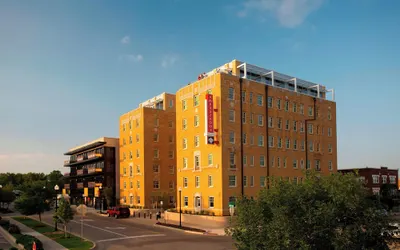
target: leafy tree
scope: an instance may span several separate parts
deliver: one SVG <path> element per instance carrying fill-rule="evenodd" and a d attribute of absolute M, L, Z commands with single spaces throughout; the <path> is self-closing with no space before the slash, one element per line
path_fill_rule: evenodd
<path fill-rule="evenodd" d="M 26 216 L 37 214 L 39 215 L 39 219 L 41 222 L 41 215 L 44 211 L 46 206 L 45 202 L 42 196 L 38 195 L 31 196 L 26 194 L 23 194 L 23 195 L 16 199 L 15 202 L 15 208 L 22 214 Z"/>
<path fill-rule="evenodd" d="M 113 204 L 114 198 L 114 193 L 112 188 L 111 187 L 107 187 L 103 189 L 103 194 L 106 200 L 107 206 L 108 207 L 109 207 Z"/>
<path fill-rule="evenodd" d="M 249 199 L 245 197 L 238 200 L 236 214 L 227 230 L 233 238 L 238 249 L 337 249 L 387 249 L 384 236 L 380 233 L 388 227 L 388 218 L 378 210 L 378 203 L 366 198 L 368 193 L 354 174 L 335 174 L 328 176 L 319 176 L 314 172 L 307 172 L 302 184 L 296 184 L 285 181 L 271 179 L 271 187 L 260 192 L 257 200 Z"/>
<path fill-rule="evenodd" d="M 396 199 L 398 195 L 396 194 L 398 193 L 397 186 L 394 184 L 383 184 L 380 189 L 380 200 L 383 204 L 383 205 L 387 207 L 389 211 L 393 209 L 393 208 L 396 204 L 397 203 L 395 197 Z"/>
<path fill-rule="evenodd" d="M 67 226 L 70 221 L 73 220 L 73 216 L 74 214 L 72 210 L 69 202 L 63 197 L 62 197 L 59 202 L 59 206 L 56 213 L 55 212 L 54 220 L 58 222 L 59 223 L 63 224 L 64 229 L 65 237 L 67 237 Z"/>
<path fill-rule="evenodd" d="M 7 185 L 1 189 L 0 190 L 0 207 L 3 207 L 5 203 L 6 207 L 7 210 L 8 208 L 10 203 L 12 203 L 15 199 L 16 198 L 14 193 L 13 192 L 13 186 L 9 184 Z"/>

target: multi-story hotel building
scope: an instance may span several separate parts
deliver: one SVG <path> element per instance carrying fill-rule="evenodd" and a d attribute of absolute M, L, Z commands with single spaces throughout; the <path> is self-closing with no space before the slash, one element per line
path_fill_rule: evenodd
<path fill-rule="evenodd" d="M 338 170 L 339 172 L 344 173 L 358 173 L 360 180 L 362 180 L 368 190 L 373 194 L 379 194 L 383 184 L 392 184 L 396 186 L 398 185 L 398 169 L 389 169 L 388 167 L 372 168 L 367 167 L 363 168 L 343 169 Z"/>
<path fill-rule="evenodd" d="M 119 139 L 115 138 L 103 137 L 82 145 L 72 148 L 63 155 L 69 156 L 69 160 L 64 161 L 64 166 L 70 168 L 69 172 L 64 174 L 67 180 L 62 193 L 67 193 L 70 195 L 72 204 L 73 203 L 84 201 L 86 205 L 93 207 L 100 208 L 101 200 L 100 198 L 101 190 L 107 187 L 112 188 L 114 192 L 114 196 L 117 195 L 116 191 L 119 187 L 119 183 L 114 179 L 119 173 L 119 163 L 118 159 L 119 145 Z"/>
<path fill-rule="evenodd" d="M 243 195 L 255 197 L 260 190 L 268 185 L 267 178 L 271 176 L 282 177 L 294 182 L 301 182 L 304 169 L 314 169 L 324 174 L 337 171 L 336 107 L 333 90 L 327 90 L 324 86 L 235 60 L 209 72 L 199 75 L 197 81 L 178 90 L 176 94 L 177 155 L 177 196 L 181 197 L 182 209 L 197 212 L 204 210 L 219 215 L 229 215 L 229 205 L 233 205 L 236 197 Z M 331 100 L 326 99 L 329 94 Z"/>
<path fill-rule="evenodd" d="M 175 95 L 164 93 L 155 97 L 140 104 L 138 108 L 120 116 L 120 191 L 121 204 L 147 208 L 160 207 L 162 200 L 164 208 L 174 206 L 176 190 L 176 174 L 175 121 L 176 117 L 175 106 Z"/>

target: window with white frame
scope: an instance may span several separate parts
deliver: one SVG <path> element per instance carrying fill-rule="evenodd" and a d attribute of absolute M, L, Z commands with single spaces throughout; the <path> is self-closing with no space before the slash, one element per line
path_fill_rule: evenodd
<path fill-rule="evenodd" d="M 313 124 L 308 124 L 308 132 L 309 134 L 313 134 Z"/>
<path fill-rule="evenodd" d="M 182 129 L 185 130 L 187 129 L 187 119 L 183 119 L 182 122 Z"/>
<path fill-rule="evenodd" d="M 304 131 L 304 123 L 302 122 L 300 122 L 300 132 L 303 133 Z"/>
<path fill-rule="evenodd" d="M 126 188 L 126 182 L 124 180 L 123 186 L 125 190 Z"/>
<path fill-rule="evenodd" d="M 257 95 L 257 105 L 259 106 L 263 106 L 263 95 Z"/>
<path fill-rule="evenodd" d="M 280 157 L 277 157 L 277 168 L 280 168 L 281 164 L 281 160 Z"/>
<path fill-rule="evenodd" d="M 243 165 L 246 166 L 247 164 L 247 157 L 245 154 L 243 157 Z"/>
<path fill-rule="evenodd" d="M 311 169 L 311 164 L 310 160 L 307 160 L 306 165 L 306 169 Z"/>
<path fill-rule="evenodd" d="M 247 176 L 243 176 L 243 186 L 246 187 L 247 187 Z"/>
<path fill-rule="evenodd" d="M 328 144 L 328 153 L 332 153 L 332 145 L 330 144 Z"/>
<path fill-rule="evenodd" d="M 169 107 L 172 108 L 173 106 L 173 100 L 171 98 L 169 101 Z"/>
<path fill-rule="evenodd" d="M 303 139 L 301 142 L 301 150 L 304 151 L 305 151 L 305 142 Z"/>
<path fill-rule="evenodd" d="M 195 176 L 195 187 L 198 188 L 200 187 L 200 176 Z"/>
<path fill-rule="evenodd" d="M 373 180 L 373 184 L 379 184 L 379 175 L 372 175 Z"/>
<path fill-rule="evenodd" d="M 266 177 L 264 176 L 260 176 L 260 187 L 265 187 L 266 181 Z"/>
<path fill-rule="evenodd" d="M 268 126 L 269 128 L 273 128 L 273 118 L 272 117 L 268 117 Z"/>
<path fill-rule="evenodd" d="M 278 148 L 282 148 L 282 138 L 280 137 L 278 137 L 278 141 L 277 146 Z"/>
<path fill-rule="evenodd" d="M 140 190 L 141 184 L 140 186 L 140 181 L 138 180 L 136 184 L 138 190 L 139 188 Z"/>
<path fill-rule="evenodd" d="M 327 114 L 328 120 L 331 120 L 332 116 L 331 118 L 331 112 L 332 111 L 328 110 L 328 116 Z"/>
<path fill-rule="evenodd" d="M 268 96 L 268 108 L 272 108 L 273 106 L 273 98 L 270 96 Z"/>
<path fill-rule="evenodd" d="M 250 140 L 250 145 L 254 145 L 254 135 L 251 135 Z"/>
<path fill-rule="evenodd" d="M 251 113 L 250 118 L 250 123 L 253 124 L 254 122 L 254 113 Z"/>
<path fill-rule="evenodd" d="M 315 168 L 317 171 L 321 171 L 320 160 L 315 160 Z"/>
<path fill-rule="evenodd" d="M 157 180 L 153 180 L 153 189 L 159 189 L 160 188 L 159 183 L 159 181 Z"/>
<path fill-rule="evenodd" d="M 141 202 L 140 196 L 136 196 L 137 204 L 140 204 Z"/>
<path fill-rule="evenodd" d="M 200 170 L 200 155 L 195 155 L 194 158 L 194 170 Z"/>
<path fill-rule="evenodd" d="M 230 131 L 229 134 L 229 142 L 231 143 L 235 143 L 235 135 L 234 131 Z"/>
<path fill-rule="evenodd" d="M 308 114 L 309 116 L 313 116 L 313 107 L 308 107 Z"/>
<path fill-rule="evenodd" d="M 208 187 L 213 187 L 213 179 L 212 175 L 208 175 Z"/>
<path fill-rule="evenodd" d="M 183 149 L 187 149 L 187 138 L 183 138 L 182 142 L 183 144 L 182 145 Z"/>
<path fill-rule="evenodd" d="M 279 118 L 278 116 L 277 121 L 277 128 L 280 129 L 282 128 L 282 118 Z"/>
<path fill-rule="evenodd" d="M 268 143 L 269 147 L 274 147 L 274 137 L 272 136 L 268 136 Z"/>
<path fill-rule="evenodd" d="M 390 180 L 390 184 L 396 184 L 396 176 L 391 175 L 389 176 Z"/>
<path fill-rule="evenodd" d="M 258 146 L 264 146 L 264 136 L 263 135 L 259 135 L 258 138 Z"/>
<path fill-rule="evenodd" d="M 186 195 L 184 198 L 184 207 L 188 207 L 188 203 L 189 199 Z"/>
<path fill-rule="evenodd" d="M 234 152 L 230 152 L 229 154 L 229 158 L 230 166 L 231 168 L 235 168 L 235 154 Z"/>
<path fill-rule="evenodd" d="M 245 133 L 243 133 L 242 140 L 243 144 L 246 144 L 247 142 L 247 134 Z"/>
<path fill-rule="evenodd" d="M 136 167 L 136 171 L 138 174 L 142 171 L 140 171 L 140 166 L 138 164 Z"/>
<path fill-rule="evenodd" d="M 186 188 L 188 187 L 188 178 L 187 177 L 183 177 L 183 187 Z"/>
<path fill-rule="evenodd" d="M 387 177 L 388 176 L 384 175 L 382 177 L 382 184 L 386 184 L 387 182 Z"/>
<path fill-rule="evenodd" d="M 158 149 L 154 149 L 153 152 L 153 157 L 156 159 L 160 158 L 159 157 L 159 150 Z"/>
<path fill-rule="evenodd" d="M 293 131 L 297 131 L 297 121 L 293 121 Z"/>
<path fill-rule="evenodd" d="M 289 101 L 286 100 L 285 103 L 284 108 L 285 106 L 285 111 L 289 111 Z"/>
<path fill-rule="evenodd" d="M 308 144 L 309 142 L 309 151 L 312 152 L 314 151 L 313 141 L 309 141 Z"/>
<path fill-rule="evenodd" d="M 199 146 L 200 141 L 199 136 L 194 136 L 194 146 L 197 147 Z"/>
<path fill-rule="evenodd" d="M 235 111 L 233 110 L 229 110 L 229 121 L 234 122 L 235 120 Z"/>
<path fill-rule="evenodd" d="M 214 208 L 214 197 L 210 196 L 209 199 L 208 204 L 209 202 L 209 208 Z"/>
<path fill-rule="evenodd" d="M 328 169 L 329 171 L 333 171 L 332 161 L 328 161 Z"/>
<path fill-rule="evenodd" d="M 129 174 L 131 178 L 133 175 L 133 166 L 129 166 L 129 172 L 131 174 Z"/>
<path fill-rule="evenodd" d="M 297 103 L 293 102 L 293 104 L 292 108 L 294 113 L 297 113 Z"/>
<path fill-rule="evenodd" d="M 195 107 L 199 105 L 200 99 L 199 95 L 194 95 L 193 100 L 193 106 Z"/>
<path fill-rule="evenodd" d="M 290 149 L 290 138 L 286 138 L 286 149 Z"/>
<path fill-rule="evenodd" d="M 249 95 L 249 103 L 252 104 L 253 102 L 253 92 L 250 92 Z"/>
<path fill-rule="evenodd" d="M 130 151 L 129 156 L 130 160 L 132 160 L 133 156 L 132 151 Z"/>
<path fill-rule="evenodd" d="M 234 97 L 235 93 L 234 88 L 230 87 L 228 91 L 228 99 L 230 100 L 234 100 Z"/>
<path fill-rule="evenodd" d="M 259 161 L 259 163 L 261 167 L 265 167 L 265 156 L 261 155 Z"/>
<path fill-rule="evenodd" d="M 242 123 L 245 124 L 246 122 L 246 116 L 247 116 L 246 112 L 242 112 Z"/>
<path fill-rule="evenodd" d="M 246 102 L 246 91 L 242 91 L 241 95 L 242 101 L 242 102 Z"/>
<path fill-rule="evenodd" d="M 182 100 L 182 110 L 187 110 L 187 101 L 186 100 Z"/>
<path fill-rule="evenodd" d="M 194 127 L 198 127 L 199 125 L 199 117 L 200 116 L 196 115 L 194 117 Z"/>
<path fill-rule="evenodd" d="M 138 148 L 136 151 L 136 157 L 139 158 L 140 156 L 140 152 Z"/>
<path fill-rule="evenodd" d="M 287 166 L 287 159 L 288 158 L 284 157 L 283 162 L 283 168 L 286 168 Z"/>
<path fill-rule="evenodd" d="M 294 139 L 293 144 L 293 150 L 297 150 L 297 141 L 298 140 Z"/>
<path fill-rule="evenodd" d="M 331 137 L 332 135 L 332 128 L 328 128 L 328 136 Z"/>
<path fill-rule="evenodd" d="M 274 167 L 275 165 L 275 158 L 276 157 L 272 156 L 270 158 L 270 167 Z"/>
<path fill-rule="evenodd" d="M 263 115 L 258 115 L 258 126 L 263 126 L 264 120 L 264 119 Z"/>
<path fill-rule="evenodd" d="M 298 168 L 297 164 L 297 160 L 293 160 L 293 168 L 296 169 Z"/>
<path fill-rule="evenodd" d="M 154 164 L 153 167 L 153 173 L 159 173 L 160 171 L 160 166 L 158 164 Z"/>
<path fill-rule="evenodd" d="M 213 157 L 212 153 L 209 153 L 208 156 L 208 165 L 213 165 Z"/>
<path fill-rule="evenodd" d="M 236 175 L 230 175 L 229 178 L 229 187 L 236 187 Z"/>
<path fill-rule="evenodd" d="M 183 168 L 186 169 L 188 165 L 188 159 L 187 158 L 183 158 Z"/>
<path fill-rule="evenodd" d="M 280 111 L 281 107 L 281 100 L 279 99 L 277 99 L 277 109 L 279 109 Z"/>
<path fill-rule="evenodd" d="M 300 161 L 300 168 L 303 169 L 304 169 L 304 161 L 302 158 Z"/>
<path fill-rule="evenodd" d="M 286 120 L 285 127 L 286 130 L 290 130 L 290 121 L 288 120 Z"/>

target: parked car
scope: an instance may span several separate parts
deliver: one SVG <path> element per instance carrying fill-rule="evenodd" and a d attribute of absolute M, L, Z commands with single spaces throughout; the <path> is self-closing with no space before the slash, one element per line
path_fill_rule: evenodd
<path fill-rule="evenodd" d="M 112 208 L 107 210 L 108 217 L 115 217 L 116 219 L 119 218 L 124 218 L 122 217 L 128 218 L 130 216 L 130 212 L 129 208 L 125 207 L 114 207 Z"/>

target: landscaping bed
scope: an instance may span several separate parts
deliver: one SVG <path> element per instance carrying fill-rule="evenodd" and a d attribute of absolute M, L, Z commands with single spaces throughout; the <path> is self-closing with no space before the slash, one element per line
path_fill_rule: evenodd
<path fill-rule="evenodd" d="M 206 231 L 201 229 L 194 228 L 182 226 L 181 228 L 179 225 L 166 223 L 158 222 L 156 224 L 161 226 L 170 227 L 183 230 L 188 231 L 203 233 L 206 233 Z"/>
<path fill-rule="evenodd" d="M 89 241 L 81 239 L 81 238 L 74 235 L 68 233 L 66 239 L 63 231 L 54 231 L 54 228 L 49 226 L 45 224 L 30 218 L 20 217 L 13 217 L 13 219 L 25 225 L 42 234 L 55 241 L 61 245 L 68 249 L 75 250 L 85 250 L 93 248 L 93 243 Z"/>
<path fill-rule="evenodd" d="M 17 244 L 19 244 L 23 245 L 25 249 L 31 249 L 33 244 L 33 242 L 35 242 L 37 247 L 37 250 L 43 250 L 43 246 L 41 241 L 35 237 L 33 236 L 21 234 L 19 227 L 13 224 L 12 224 L 7 220 L 0 219 L 0 226 L 15 238 Z"/>

